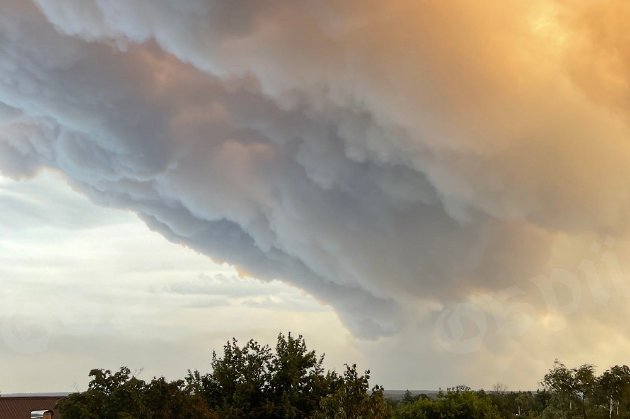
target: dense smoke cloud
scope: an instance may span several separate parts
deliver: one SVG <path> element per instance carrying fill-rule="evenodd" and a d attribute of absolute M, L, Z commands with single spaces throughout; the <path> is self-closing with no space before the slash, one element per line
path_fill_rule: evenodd
<path fill-rule="evenodd" d="M 172 240 L 234 265 L 258 278 L 287 280 L 333 306 L 358 336 L 375 337 L 397 333 L 408 320 L 474 294 L 519 284 L 570 257 L 566 249 L 580 249 L 607 234 L 624 241 L 629 202 L 628 81 L 630 61 L 624 29 L 630 10 L 619 2 L 526 2 L 320 1 L 92 0 L 34 1 L 0 0 L 0 171 L 18 179 L 45 167 L 59 169 L 74 186 L 101 204 L 135 210 L 149 226 Z M 588 16 L 594 7 L 615 17 L 610 26 Z"/>

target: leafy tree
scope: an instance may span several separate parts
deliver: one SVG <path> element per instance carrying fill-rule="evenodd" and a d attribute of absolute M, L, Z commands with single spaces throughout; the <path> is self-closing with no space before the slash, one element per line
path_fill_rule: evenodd
<path fill-rule="evenodd" d="M 603 403 L 607 408 L 609 418 L 616 417 L 620 417 L 629 416 L 623 412 L 630 412 L 630 369 L 627 365 L 620 366 L 616 365 L 607 370 L 598 378 L 599 394 Z"/>
<path fill-rule="evenodd" d="M 498 384 L 492 392 L 474 391 L 464 385 L 450 388 L 433 396 L 422 395 L 415 397 L 408 390 L 400 402 L 385 400 L 383 387 L 370 387 L 370 371 L 360 372 L 355 364 L 346 365 L 344 372 L 326 371 L 323 366 L 324 356 L 308 349 L 302 336 L 279 334 L 275 348 L 251 340 L 242 345 L 234 339 L 225 343 L 221 357 L 214 351 L 210 362 L 211 372 L 205 374 L 190 370 L 184 380 L 169 381 L 162 377 L 146 382 L 138 378 L 126 367 L 116 371 L 97 369 L 90 371 L 90 382 L 85 392 L 72 394 L 57 403 L 65 419 L 119 419 L 214 418 L 241 419 L 247 418 L 284 419 L 299 418 L 322 419 L 456 419 L 539 418 L 560 419 L 578 418 L 630 418 L 630 368 L 626 365 L 610 367 L 598 377 L 590 364 L 569 368 L 557 360 L 543 378 L 540 389 L 535 392 L 511 392 Z"/>
<path fill-rule="evenodd" d="M 396 412 L 395 417 L 401 419 L 479 419 L 483 418 L 488 419 L 498 419 L 502 417 L 496 406 L 493 403 L 491 398 L 483 391 L 476 392 L 465 386 L 459 386 L 449 389 L 445 392 L 439 392 L 436 398 L 420 398 L 412 403 L 402 404 Z"/>
<path fill-rule="evenodd" d="M 223 358 L 218 357 L 214 351 L 211 360 L 212 373 L 203 376 L 198 372 L 189 372 L 187 379 L 189 386 L 198 390 L 204 397 L 207 403 L 219 412 L 222 418 L 261 418 L 268 417 L 269 412 L 272 353 L 268 346 L 263 346 L 253 340 L 248 341 L 244 346 L 240 347 L 237 340 L 233 339 L 224 345 Z"/>
<path fill-rule="evenodd" d="M 302 336 L 295 338 L 289 333 L 286 337 L 280 333 L 277 342 L 275 352 L 271 365 L 271 381 L 270 386 L 272 399 L 277 400 L 275 408 L 276 415 L 287 418 L 299 418 L 306 417 L 314 412 L 318 407 L 318 402 L 329 390 L 323 367 L 324 355 L 318 357 L 314 351 L 309 351 Z"/>
<path fill-rule="evenodd" d="M 320 407 L 314 418 L 349 419 L 372 419 L 385 418 L 391 416 L 391 410 L 389 404 L 385 401 L 384 394 L 384 390 L 381 386 L 376 386 L 369 392 L 369 386 L 370 370 L 366 371 L 363 375 L 359 374 L 356 364 L 347 365 L 344 374 L 340 376 L 335 373 L 329 373 L 327 379 L 331 386 L 332 392 L 321 400 Z"/>
<path fill-rule="evenodd" d="M 385 400 L 382 388 L 378 386 L 369 391 L 369 371 L 362 375 L 357 372 L 356 365 L 347 366 L 343 375 L 323 370 L 324 357 L 308 349 L 302 336 L 279 334 L 274 351 L 251 340 L 241 347 L 235 339 L 225 344 L 222 358 L 213 352 L 211 366 L 213 372 L 206 374 L 190 370 L 185 384 L 193 393 L 202 395 L 208 406 L 219 413 L 222 418 L 306 418 L 310 417 L 329 418 L 386 418 L 391 408 Z"/>
<path fill-rule="evenodd" d="M 94 369 L 90 373 L 91 380 L 85 392 L 72 394 L 59 401 L 57 405 L 64 419 L 82 419 L 101 418 L 105 419 L 146 418 L 205 418 L 209 419 L 218 417 L 207 406 L 201 397 L 186 389 L 183 381 L 168 382 L 163 378 L 154 378 L 151 382 L 147 383 L 133 376 L 128 368 L 124 367 L 114 373 L 109 370 Z"/>
<path fill-rule="evenodd" d="M 536 394 L 529 392 L 524 392 L 520 391 L 516 392 L 510 392 L 506 390 L 499 392 L 498 393 L 495 388 L 492 392 L 488 393 L 488 396 L 496 407 L 502 417 L 528 417 L 536 415 L 536 412 L 542 412 L 544 408 L 537 408 L 536 398 Z"/>
<path fill-rule="evenodd" d="M 583 418 L 587 419 L 587 401 L 594 399 L 596 387 L 596 381 L 593 365 L 585 364 L 577 368 L 569 369 L 563 364 L 556 360 L 553 367 L 545 376 L 542 383 L 545 388 L 553 393 L 555 397 L 550 409 L 559 410 L 559 414 L 567 416 L 571 415 L 577 406 Z M 566 410 L 562 408 L 566 406 Z"/>
<path fill-rule="evenodd" d="M 402 398 L 401 403 L 403 404 L 407 404 L 411 403 L 417 399 L 418 398 L 414 397 L 412 393 L 408 390 L 406 390 Z"/>

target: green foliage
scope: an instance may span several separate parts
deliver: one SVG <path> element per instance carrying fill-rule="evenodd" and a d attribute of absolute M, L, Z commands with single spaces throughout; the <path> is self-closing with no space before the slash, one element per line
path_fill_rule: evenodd
<path fill-rule="evenodd" d="M 91 381 L 86 392 L 73 394 L 59 401 L 58 406 L 64 419 L 89 419 L 93 418 L 112 419 L 141 418 L 205 418 L 210 419 L 219 417 L 207 407 L 203 399 L 186 388 L 184 381 L 167 382 L 163 377 L 155 378 L 148 383 L 133 376 L 128 368 L 124 367 L 117 372 L 113 373 L 109 370 L 94 369 L 90 373 Z"/>
<path fill-rule="evenodd" d="M 270 408 L 268 399 L 271 388 L 271 378 L 272 352 L 268 346 L 263 346 L 252 340 L 248 341 L 243 347 L 239 346 L 237 341 L 233 339 L 224 346 L 224 356 L 220 359 L 214 351 L 211 364 L 213 373 L 205 376 L 201 383 L 202 393 L 209 405 L 221 412 L 221 417 L 239 417 L 262 418 L 268 416 Z"/>
<path fill-rule="evenodd" d="M 570 369 L 558 360 L 543 378 L 540 391 L 532 392 L 510 392 L 503 386 L 496 385 L 493 392 L 475 391 L 465 386 L 450 388 L 432 397 L 426 395 L 414 396 L 408 390 L 400 402 L 385 400 L 383 387 L 370 387 L 370 370 L 360 373 L 355 364 L 346 365 L 342 374 L 323 368 L 324 357 L 308 349 L 302 336 L 279 334 L 274 350 L 251 339 L 241 346 L 235 338 L 225 344 L 222 356 L 213 351 L 210 374 L 190 370 L 184 380 L 168 381 L 162 377 L 146 382 L 135 377 L 126 366 L 115 372 L 97 369 L 90 372 L 91 381 L 86 392 L 72 394 L 58 402 L 63 419 L 191 418 L 264 419 L 310 418 L 315 419 L 446 419 L 547 418 L 551 419 L 590 418 L 630 418 L 630 367 L 615 365 L 597 377 L 593 366 L 589 364 Z"/>
<path fill-rule="evenodd" d="M 346 369 L 343 375 L 329 374 L 328 378 L 332 392 L 321 400 L 319 409 L 314 416 L 319 419 L 329 418 L 333 419 L 368 418 L 385 418 L 391 416 L 391 409 L 389 405 L 385 400 L 382 387 L 376 386 L 369 391 L 369 377 L 370 372 L 366 371 L 364 375 L 359 374 L 355 363 L 351 365 L 346 365 Z"/>
<path fill-rule="evenodd" d="M 604 372 L 598 379 L 598 388 L 596 393 L 599 404 L 604 407 L 608 414 L 608 417 L 630 417 L 626 412 L 630 412 L 630 369 L 627 365 L 620 366 L 616 365 Z"/>
<path fill-rule="evenodd" d="M 556 360 L 552 369 L 545 375 L 542 383 L 544 388 L 549 391 L 552 395 L 549 407 L 549 412 L 553 412 L 553 416 L 566 417 L 571 417 L 577 415 L 587 418 L 589 411 L 598 410 L 596 402 L 597 386 L 597 380 L 594 372 L 594 368 L 591 364 L 586 364 L 576 368 L 570 369 L 563 364 Z"/>
<path fill-rule="evenodd" d="M 437 419 L 441 418 L 448 419 L 478 419 L 476 418 L 498 419 L 502 417 L 490 398 L 482 391 L 473 391 L 469 388 L 464 386 L 459 386 L 437 394 L 437 398 L 421 397 L 414 401 L 409 403 L 403 403 L 397 411 L 395 417 L 401 419 Z"/>
<path fill-rule="evenodd" d="M 402 404 L 407 404 L 411 403 L 417 399 L 418 398 L 414 397 L 412 393 L 408 390 L 406 390 L 401 401 Z"/>
<path fill-rule="evenodd" d="M 251 340 L 241 347 L 235 339 L 224 346 L 223 358 L 214 353 L 211 364 L 212 372 L 204 375 L 197 371 L 190 371 L 186 379 L 187 386 L 203 397 L 207 404 L 223 418 L 378 418 L 388 417 L 390 407 L 385 401 L 382 387 L 376 387 L 369 392 L 369 371 L 362 375 L 358 373 L 356 365 L 347 366 L 343 375 L 323 370 L 324 357 L 308 350 L 303 337 L 279 334 L 274 351 Z"/>
<path fill-rule="evenodd" d="M 573 368 L 569 368 L 557 360 L 541 382 L 542 389 L 535 392 L 509 392 L 504 390 L 487 393 L 480 391 L 472 391 L 466 387 L 459 387 L 442 392 L 435 397 L 421 396 L 415 399 L 409 394 L 398 404 L 393 417 L 400 418 L 543 418 L 556 419 L 583 418 L 601 419 L 606 418 L 630 418 L 630 368 L 626 366 L 615 366 L 596 376 L 594 366 L 586 364 Z"/>
<path fill-rule="evenodd" d="M 302 337 L 294 338 L 289 334 L 286 338 L 281 334 L 278 338 L 274 357 L 271 364 L 271 385 L 272 399 L 279 401 L 275 409 L 276 414 L 280 417 L 292 418 L 305 417 L 311 414 L 318 408 L 318 401 L 330 391 L 329 381 L 324 373 L 323 363 L 324 356 L 318 357 L 314 351 L 308 351 Z"/>
<path fill-rule="evenodd" d="M 554 365 L 544 377 L 541 383 L 542 389 L 535 392 L 511 392 L 503 390 L 486 393 L 482 391 L 474 391 L 462 386 L 439 393 L 435 398 L 424 395 L 415 398 L 409 392 L 396 407 L 394 417 L 402 419 L 439 418 L 542 418 L 555 419 L 588 418 L 596 419 L 611 418 L 630 418 L 630 368 L 626 366 L 614 366 L 597 377 L 593 365 L 587 364 L 574 368 L 569 368 L 556 360 Z"/>

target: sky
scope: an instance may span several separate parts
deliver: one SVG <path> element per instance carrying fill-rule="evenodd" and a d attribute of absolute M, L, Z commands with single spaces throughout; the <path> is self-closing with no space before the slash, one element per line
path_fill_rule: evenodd
<path fill-rule="evenodd" d="M 232 336 L 272 343 L 278 332 L 302 333 L 310 346 L 328 354 L 331 369 L 352 361 L 373 371 L 374 381 L 392 389 L 432 389 L 460 384 L 488 388 L 499 382 L 513 389 L 533 389 L 556 358 L 572 365 L 590 361 L 602 369 L 624 361 L 629 349 L 630 233 L 627 220 L 630 207 L 630 66 L 629 3 L 617 0 L 416 1 L 338 0 L 185 0 L 0 0 L 0 392 L 84 389 L 90 368 L 128 366 L 146 376 L 181 377 L 187 368 L 207 369 L 210 352 Z"/>

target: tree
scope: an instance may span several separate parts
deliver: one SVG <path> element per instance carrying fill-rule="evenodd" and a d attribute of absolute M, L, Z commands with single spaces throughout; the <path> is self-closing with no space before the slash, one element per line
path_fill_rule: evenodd
<path fill-rule="evenodd" d="M 576 389 L 575 378 L 570 370 L 563 364 L 556 359 L 552 368 L 544 377 L 542 384 L 544 388 L 552 393 L 554 397 L 552 409 L 560 409 L 563 416 L 567 415 L 571 412 L 576 394 Z"/>
<path fill-rule="evenodd" d="M 502 383 L 498 383 L 500 382 L 493 384 L 492 391 L 495 393 L 503 395 L 503 394 L 507 393 L 508 389 L 508 386 Z"/>
<path fill-rule="evenodd" d="M 363 375 L 359 374 L 356 364 L 347 365 L 344 374 L 340 376 L 335 373 L 329 373 L 327 380 L 331 386 L 332 392 L 321 400 L 320 407 L 314 418 L 349 419 L 376 419 L 385 418 L 391 416 L 391 410 L 384 397 L 384 389 L 380 386 L 375 386 L 369 391 L 370 370 L 365 371 Z"/>
<path fill-rule="evenodd" d="M 401 400 L 402 405 L 403 404 L 406 404 L 411 403 L 416 400 L 416 396 L 415 398 L 412 393 L 407 389 L 404 394 Z"/>
<path fill-rule="evenodd" d="M 369 390 L 369 371 L 362 375 L 357 372 L 356 365 L 347 366 L 343 375 L 323 370 L 324 357 L 308 349 L 302 336 L 279 334 L 274 351 L 251 340 L 241 347 L 235 339 L 225 344 L 222 357 L 213 352 L 211 366 L 213 371 L 207 375 L 196 371 L 189 371 L 185 385 L 196 394 L 202 395 L 208 406 L 220 414 L 221 418 L 302 418 L 307 417 L 338 418 L 385 418 L 389 413 L 389 406 L 385 401 L 382 388 L 377 386 Z"/>
<path fill-rule="evenodd" d="M 574 379 L 575 391 L 579 399 L 583 418 L 587 419 L 587 400 L 589 401 L 594 400 L 596 379 L 594 371 L 594 366 L 590 364 L 585 364 L 577 368 L 571 369 Z"/>
<path fill-rule="evenodd" d="M 218 411 L 223 418 L 259 418 L 268 417 L 269 412 L 272 353 L 268 346 L 263 346 L 253 340 L 249 341 L 241 348 L 235 338 L 225 344 L 223 351 L 223 357 L 219 357 L 213 350 L 211 365 L 212 373 L 204 376 L 197 372 L 190 372 L 186 379 L 193 388 L 198 388 L 208 404 Z"/>
<path fill-rule="evenodd" d="M 598 379 L 599 391 L 600 395 L 604 402 L 608 407 L 608 418 L 620 417 L 620 406 L 623 406 L 622 411 L 629 411 L 630 393 L 630 369 L 627 365 L 620 366 L 616 365 L 605 371 Z"/>
<path fill-rule="evenodd" d="M 459 386 L 449 389 L 445 392 L 440 391 L 434 399 L 426 397 L 417 399 L 415 402 L 407 404 L 401 404 L 395 415 L 397 419 L 436 419 L 440 418 L 457 419 L 498 419 L 502 417 L 498 409 L 493 403 L 491 398 L 483 391 L 476 392 L 465 386 Z"/>
<path fill-rule="evenodd" d="M 271 365 L 271 381 L 270 385 L 273 399 L 277 401 L 275 409 L 277 415 L 286 418 L 300 418 L 310 416 L 318 407 L 318 401 L 328 392 L 328 386 L 325 378 L 323 365 L 324 355 L 318 357 L 314 351 L 309 351 L 302 336 L 295 338 L 290 333 L 285 337 L 282 333 L 278 337 L 275 352 Z"/>
<path fill-rule="evenodd" d="M 601 378 L 599 379 L 595 376 L 594 367 L 590 364 L 585 364 L 578 367 L 570 369 L 556 359 L 553 367 L 545 376 L 542 383 L 545 389 L 553 395 L 548 407 L 549 415 L 558 414 L 564 417 L 574 414 L 576 409 L 579 415 L 586 419 L 590 415 L 598 415 L 602 408 L 597 402 L 601 397 Z M 604 381 L 611 382 L 609 377 Z M 559 413 L 550 413 L 555 410 Z"/>
<path fill-rule="evenodd" d="M 124 367 L 114 373 L 109 370 L 95 369 L 90 372 L 91 381 L 86 392 L 72 394 L 58 402 L 57 406 L 65 419 L 84 419 L 101 418 L 106 419 L 143 418 L 188 418 L 192 417 L 210 419 L 217 418 L 216 414 L 209 409 L 201 397 L 186 388 L 183 380 L 168 382 L 162 377 L 153 379 L 149 384 L 133 376 L 128 368 Z"/>

